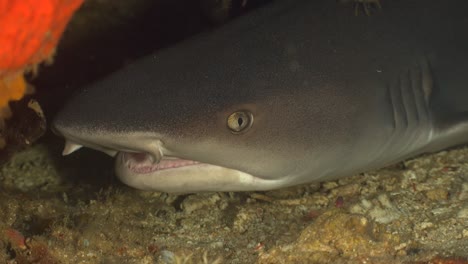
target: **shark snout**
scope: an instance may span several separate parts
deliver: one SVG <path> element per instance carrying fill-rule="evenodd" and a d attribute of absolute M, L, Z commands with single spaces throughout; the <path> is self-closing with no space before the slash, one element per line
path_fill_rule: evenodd
<path fill-rule="evenodd" d="M 166 151 L 161 140 L 157 137 L 143 133 L 128 131 L 114 131 L 97 127 L 83 127 L 64 124 L 59 120 L 53 122 L 51 130 L 57 135 L 66 138 L 62 155 L 68 155 L 84 147 L 89 148 L 103 152 L 113 157 L 117 156 L 118 153 L 130 153 L 135 159 L 144 158 L 153 163 L 159 163 L 163 158 Z"/>
<path fill-rule="evenodd" d="M 81 135 L 78 133 L 75 134 L 73 130 L 69 130 L 54 126 L 52 128 L 53 133 L 65 139 L 65 142 L 62 154 L 64 156 L 71 154 L 76 151 L 82 148 L 82 147 L 86 147 L 100 151 L 112 157 L 115 157 L 119 151 L 119 150 L 107 147 L 104 145 L 99 143 L 99 141 L 94 141 L 92 137 L 88 137 Z"/>

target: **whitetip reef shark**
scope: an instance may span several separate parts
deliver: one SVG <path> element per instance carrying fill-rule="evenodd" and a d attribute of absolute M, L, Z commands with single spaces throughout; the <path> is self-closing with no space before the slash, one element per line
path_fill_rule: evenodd
<path fill-rule="evenodd" d="M 54 132 L 66 138 L 65 155 L 83 146 L 102 151 L 116 158 L 116 174 L 125 183 L 138 189 L 171 192 L 228 191 L 267 190 L 342 177 L 389 165 L 419 154 L 436 151 L 468 142 L 468 0 L 393 0 L 382 3 L 383 9 L 368 16 L 355 16 L 353 10 L 330 0 L 276 0 L 211 32 L 204 33 L 138 60 L 103 79 L 86 87 L 57 114 L 53 126 Z"/>

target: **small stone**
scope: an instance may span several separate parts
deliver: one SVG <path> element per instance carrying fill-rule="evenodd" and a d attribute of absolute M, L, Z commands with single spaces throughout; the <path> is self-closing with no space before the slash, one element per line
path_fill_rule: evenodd
<path fill-rule="evenodd" d="M 398 251 L 405 249 L 407 247 L 407 243 L 402 243 L 400 244 L 394 248 L 397 252 Z"/>
<path fill-rule="evenodd" d="M 468 238 L 468 229 L 464 229 L 462 232 L 463 238 Z"/>
<path fill-rule="evenodd" d="M 388 208 L 394 208 L 394 207 L 389 198 L 388 195 L 384 194 L 382 194 L 377 197 L 377 198 L 379 202 L 380 202 L 383 207 Z"/>
<path fill-rule="evenodd" d="M 452 209 L 447 207 L 438 207 L 440 208 L 436 208 L 430 211 L 435 215 L 441 215 L 449 213 L 453 210 Z"/>
<path fill-rule="evenodd" d="M 422 222 L 420 225 L 421 229 L 423 230 L 434 226 L 434 224 L 430 222 Z"/>
<path fill-rule="evenodd" d="M 439 188 L 437 189 L 427 190 L 425 194 L 428 199 L 434 201 L 447 200 L 449 195 L 447 190 L 445 189 Z"/>
<path fill-rule="evenodd" d="M 355 204 L 350 207 L 349 211 L 354 214 L 363 214 L 367 211 L 359 204 Z"/>
<path fill-rule="evenodd" d="M 203 193 L 196 195 L 192 195 L 186 198 L 181 204 L 181 209 L 183 209 L 185 213 L 189 213 L 188 214 L 206 207 L 214 206 L 217 202 L 221 200 L 220 194 L 216 193 Z"/>
<path fill-rule="evenodd" d="M 173 252 L 166 250 L 162 250 L 161 253 L 161 258 L 164 264 L 165 263 L 175 263 L 175 254 Z"/>
<path fill-rule="evenodd" d="M 368 200 L 366 199 L 362 199 L 361 203 L 364 208 L 369 209 L 373 207 L 372 203 Z"/>
<path fill-rule="evenodd" d="M 264 194 L 258 193 L 251 193 L 250 196 L 253 200 L 254 199 L 266 202 L 273 202 L 274 200 L 274 199 Z"/>
<path fill-rule="evenodd" d="M 360 191 L 361 188 L 359 184 L 349 184 L 347 185 L 340 186 L 338 187 L 333 189 L 330 194 L 333 196 L 351 196 L 358 195 Z"/>
<path fill-rule="evenodd" d="M 462 184 L 462 186 L 460 194 L 458 195 L 458 199 L 461 200 L 468 200 L 468 182 L 467 184 L 466 182 Z"/>
<path fill-rule="evenodd" d="M 338 183 L 333 181 L 328 182 L 323 183 L 323 185 L 322 185 L 325 190 L 330 190 L 335 188 L 338 187 Z"/>
<path fill-rule="evenodd" d="M 224 247 L 224 243 L 221 241 L 215 241 L 217 242 L 212 242 L 210 245 L 211 248 L 213 249 L 222 248 Z"/>
<path fill-rule="evenodd" d="M 458 212 L 457 217 L 460 218 L 468 218 L 468 207 L 464 207 L 466 208 L 463 208 Z"/>
<path fill-rule="evenodd" d="M 379 207 L 375 207 L 369 211 L 369 216 L 377 222 L 383 224 L 387 224 L 395 220 L 400 218 L 400 214 L 397 210 L 387 209 L 383 209 Z"/>
<path fill-rule="evenodd" d="M 243 233 L 247 231 L 252 224 L 252 223 L 257 216 L 253 211 L 248 209 L 242 208 L 237 214 L 233 224 L 233 230 L 239 233 Z"/>

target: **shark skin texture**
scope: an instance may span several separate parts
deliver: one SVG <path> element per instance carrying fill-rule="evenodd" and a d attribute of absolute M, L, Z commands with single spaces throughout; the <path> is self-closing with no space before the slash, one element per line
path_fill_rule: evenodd
<path fill-rule="evenodd" d="M 438 1 L 416 0 L 397 0 L 389 2 L 380 11 L 368 16 L 356 16 L 348 7 L 329 0 L 276 0 L 211 32 L 204 33 L 143 58 L 89 86 L 67 103 L 54 120 L 53 130 L 68 141 L 63 154 L 68 154 L 83 146 L 99 150 L 115 157 L 116 175 L 125 183 L 138 189 L 171 192 L 230 191 L 268 190 L 311 182 L 335 179 L 386 166 L 423 153 L 433 152 L 468 142 L 468 33 L 468 2 L 463 0 Z"/>

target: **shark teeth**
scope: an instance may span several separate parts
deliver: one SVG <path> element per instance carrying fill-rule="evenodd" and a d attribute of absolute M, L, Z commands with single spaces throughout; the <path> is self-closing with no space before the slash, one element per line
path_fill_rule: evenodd
<path fill-rule="evenodd" d="M 63 148 L 62 154 L 63 156 L 68 155 L 72 153 L 81 148 L 82 148 L 82 145 L 79 145 L 67 140 L 65 143 L 64 150 Z"/>

